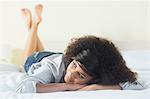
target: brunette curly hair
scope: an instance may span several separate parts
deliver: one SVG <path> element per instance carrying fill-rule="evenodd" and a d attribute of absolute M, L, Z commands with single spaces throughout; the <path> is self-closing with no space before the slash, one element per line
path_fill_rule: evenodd
<path fill-rule="evenodd" d="M 87 84 L 93 84 L 112 85 L 116 85 L 120 83 L 127 82 L 134 82 L 136 79 L 136 73 L 132 72 L 127 66 L 126 63 L 121 54 L 115 45 L 110 41 L 106 39 L 90 35 L 82 37 L 78 38 L 74 38 L 72 39 L 70 44 L 68 45 L 63 58 L 65 65 L 68 66 L 71 62 L 74 59 L 80 62 L 85 68 L 85 69 L 83 68 L 89 75 L 93 77 L 92 81 L 91 81 Z"/>

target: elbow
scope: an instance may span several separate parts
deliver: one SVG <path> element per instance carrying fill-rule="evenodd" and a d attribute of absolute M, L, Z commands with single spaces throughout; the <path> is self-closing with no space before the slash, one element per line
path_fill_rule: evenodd
<path fill-rule="evenodd" d="M 36 83 L 32 81 L 27 81 L 29 82 L 24 82 L 18 85 L 16 89 L 16 93 L 36 93 Z"/>

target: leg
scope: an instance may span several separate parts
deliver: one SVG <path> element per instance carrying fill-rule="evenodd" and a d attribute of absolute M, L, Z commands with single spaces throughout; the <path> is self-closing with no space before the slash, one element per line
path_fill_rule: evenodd
<path fill-rule="evenodd" d="M 36 17 L 35 18 L 37 19 L 35 19 L 38 24 L 40 23 L 42 19 L 41 16 L 43 6 L 40 4 L 38 5 L 36 5 L 35 8 Z M 43 44 L 42 43 L 37 34 L 37 51 L 45 50 L 44 49 Z"/>
<path fill-rule="evenodd" d="M 27 26 L 29 31 L 30 32 L 28 36 L 27 43 L 26 43 L 23 55 L 23 58 L 26 59 L 26 57 L 27 57 L 33 53 L 34 52 L 36 52 L 37 46 L 37 32 L 38 26 L 33 22 L 32 21 L 32 17 L 31 13 L 29 9 L 23 9 L 22 12 L 24 16 L 26 19 Z"/>
<path fill-rule="evenodd" d="M 30 10 L 25 8 L 26 9 L 22 9 L 22 13 L 26 20 L 26 22 L 29 33 L 25 47 L 23 53 L 23 63 L 19 66 L 19 70 L 22 71 L 23 69 L 24 62 L 28 56 L 32 54 L 34 52 L 36 52 L 37 44 L 37 38 L 36 34 L 37 30 L 37 26 L 34 25 L 33 27 L 32 16 Z"/>
<path fill-rule="evenodd" d="M 31 28 L 32 22 L 32 17 L 31 13 L 29 9 L 23 8 L 22 10 L 21 8 L 22 14 L 24 17 L 25 18 L 28 30 L 32 29 Z"/>
<path fill-rule="evenodd" d="M 27 20 L 27 25 L 29 29 L 29 33 L 30 31 L 28 38 L 25 48 L 24 53 L 24 58 L 28 57 L 30 55 L 35 52 L 43 50 L 44 48 L 38 36 L 37 32 L 39 23 L 40 23 L 42 19 L 41 16 L 43 6 L 39 4 L 40 5 L 36 5 L 35 7 L 35 11 L 36 15 L 34 19 L 32 21 L 32 16 L 30 11 L 27 9 L 26 8 L 26 12 L 25 10 L 27 17 L 26 15 Z M 29 15 L 31 17 L 28 17 Z"/>
<path fill-rule="evenodd" d="M 26 45 L 24 51 L 23 56 L 23 60 L 24 60 L 29 56 L 35 52 L 39 51 L 44 49 L 44 48 L 37 34 L 38 26 L 41 21 L 41 17 L 42 7 L 41 5 L 36 5 L 35 9 L 36 13 L 36 17 L 32 20 L 32 16 L 30 10 L 26 9 L 24 9 L 22 10 L 23 14 L 25 17 L 27 21 L 27 26 L 30 33 L 29 33 Z M 22 69 L 23 66 L 21 64 L 20 68 L 21 67 L 20 69 Z"/>
<path fill-rule="evenodd" d="M 37 51 L 40 51 L 44 50 L 43 44 L 42 43 L 39 38 L 40 37 L 37 37 L 38 41 L 37 47 Z"/>

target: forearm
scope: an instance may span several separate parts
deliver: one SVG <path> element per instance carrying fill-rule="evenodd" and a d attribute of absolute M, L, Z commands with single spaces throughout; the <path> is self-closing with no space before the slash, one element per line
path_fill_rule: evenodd
<path fill-rule="evenodd" d="M 102 85 L 92 84 L 94 85 L 89 85 L 80 89 L 79 90 L 83 91 L 81 90 L 85 91 L 83 90 L 87 91 L 90 90 L 88 91 L 93 90 L 106 90 L 110 89 L 113 90 L 121 90 L 121 87 L 118 85 L 104 85 L 106 86 Z"/>
<path fill-rule="evenodd" d="M 67 90 L 67 85 L 64 83 L 52 83 L 48 84 L 36 84 L 36 92 L 39 93 L 45 93 L 52 92 L 63 91 Z"/>
<path fill-rule="evenodd" d="M 121 90 L 121 87 L 118 85 L 106 85 L 104 86 L 98 87 L 98 89 L 103 90 L 108 89 L 117 90 Z"/>
<path fill-rule="evenodd" d="M 36 84 L 36 92 L 39 93 L 44 93 L 53 92 L 64 91 L 68 90 L 69 91 L 74 91 L 82 88 L 86 86 L 84 85 L 76 84 L 62 83 L 51 83 L 49 84 Z"/>

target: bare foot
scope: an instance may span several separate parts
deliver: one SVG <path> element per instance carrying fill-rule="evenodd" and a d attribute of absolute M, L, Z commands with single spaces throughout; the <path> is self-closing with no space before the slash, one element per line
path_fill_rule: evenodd
<path fill-rule="evenodd" d="M 35 6 L 35 12 L 36 16 L 35 14 L 35 19 L 34 19 L 37 24 L 38 24 L 42 21 L 42 17 L 41 17 L 43 6 L 40 4 L 39 4 Z"/>
<path fill-rule="evenodd" d="M 21 9 L 23 17 L 24 16 L 26 20 L 26 22 L 28 29 L 30 29 L 32 24 L 32 16 L 30 10 L 26 8 L 22 8 L 24 9 Z"/>

